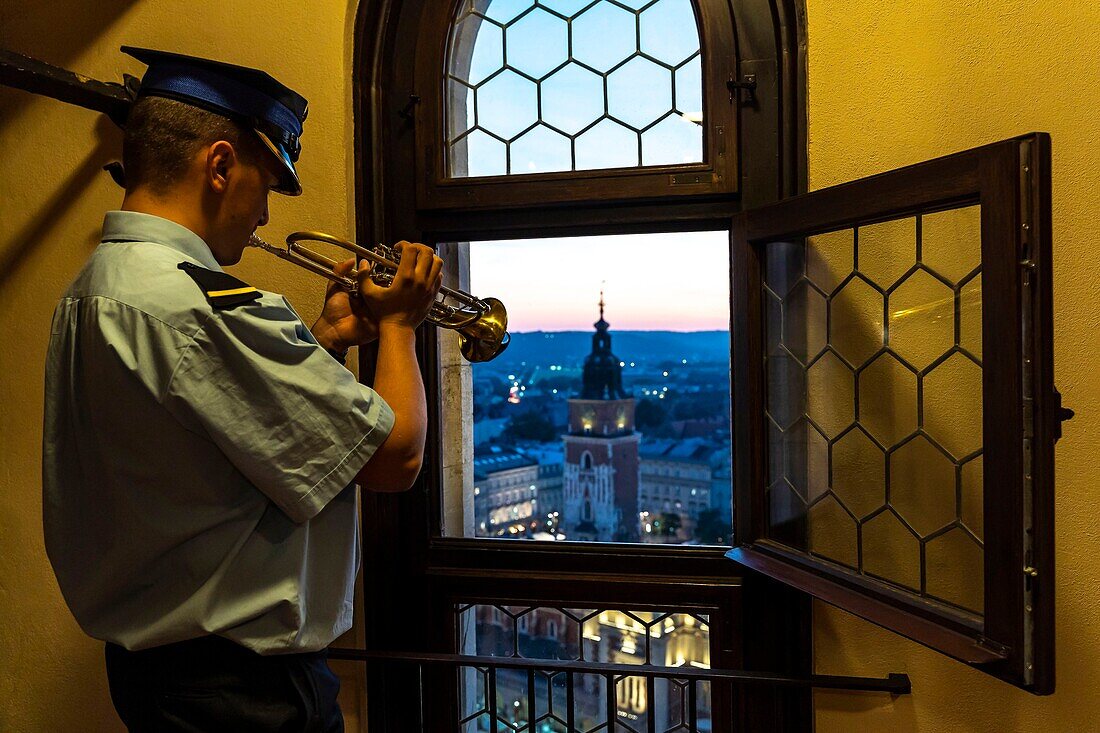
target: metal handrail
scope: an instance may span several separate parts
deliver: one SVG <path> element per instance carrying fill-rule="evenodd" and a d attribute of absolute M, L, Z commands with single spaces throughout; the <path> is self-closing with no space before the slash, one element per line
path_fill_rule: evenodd
<path fill-rule="evenodd" d="M 908 674 L 892 673 L 884 678 L 829 675 L 790 676 L 768 672 L 690 667 L 669 667 L 588 662 L 573 660 L 551 660 L 419 652 L 375 651 L 347 648 L 329 648 L 329 658 L 365 662 L 390 662 L 523 670 L 624 675 L 634 677 L 671 679 L 718 680 L 742 684 L 759 684 L 786 687 L 881 692 L 902 695 L 911 693 L 911 683 Z"/>

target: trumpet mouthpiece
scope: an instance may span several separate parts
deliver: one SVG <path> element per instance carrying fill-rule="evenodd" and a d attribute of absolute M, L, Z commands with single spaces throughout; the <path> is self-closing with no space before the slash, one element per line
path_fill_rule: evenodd
<path fill-rule="evenodd" d="M 273 249 L 272 245 L 271 245 L 254 233 L 249 238 L 247 246 L 257 247 L 261 249 L 269 251 Z"/>

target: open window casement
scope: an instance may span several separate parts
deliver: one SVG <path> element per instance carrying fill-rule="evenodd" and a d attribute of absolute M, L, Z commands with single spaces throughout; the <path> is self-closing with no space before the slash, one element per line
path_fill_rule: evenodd
<path fill-rule="evenodd" d="M 1052 337 L 1049 136 L 1036 133 L 830 188 L 736 215 L 731 230 L 733 348 L 737 537 L 729 558 L 1032 692 L 1051 693 L 1054 682 L 1053 446 L 1059 432 L 1060 409 L 1052 381 Z"/>

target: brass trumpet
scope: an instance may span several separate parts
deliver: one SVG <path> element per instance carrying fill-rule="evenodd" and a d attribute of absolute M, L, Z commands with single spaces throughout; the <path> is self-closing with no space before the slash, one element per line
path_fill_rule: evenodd
<path fill-rule="evenodd" d="M 460 339 L 460 350 L 464 358 L 473 363 L 491 360 L 504 351 L 511 339 L 507 331 L 507 312 L 500 300 L 493 298 L 477 298 L 463 291 L 441 286 L 438 299 L 432 305 L 426 320 L 437 326 L 458 331 Z M 354 296 L 358 291 L 358 271 L 354 270 L 347 276 L 336 275 L 333 269 L 338 263 L 324 255 L 300 245 L 302 241 L 324 242 L 342 248 L 371 263 L 370 279 L 377 285 L 387 287 L 393 282 L 400 259 L 400 253 L 384 245 L 366 248 L 352 242 L 325 233 L 314 231 L 299 231 L 286 236 L 286 249 L 270 244 L 253 233 L 248 244 L 254 246 L 330 280 Z"/>

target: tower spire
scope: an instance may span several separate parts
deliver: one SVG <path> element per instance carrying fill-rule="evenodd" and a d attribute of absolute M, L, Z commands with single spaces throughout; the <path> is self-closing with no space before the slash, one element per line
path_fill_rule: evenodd
<path fill-rule="evenodd" d="M 582 398 L 603 400 L 624 399 L 628 397 L 622 387 L 621 378 L 621 367 L 618 358 L 611 352 L 611 338 L 608 322 L 604 319 L 605 301 L 603 286 L 601 287 L 599 303 L 600 319 L 594 324 L 595 332 L 592 336 L 592 352 L 585 358 L 582 385 Z"/>

